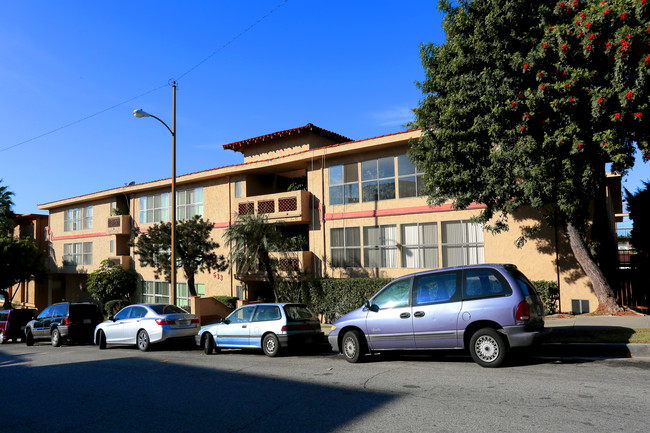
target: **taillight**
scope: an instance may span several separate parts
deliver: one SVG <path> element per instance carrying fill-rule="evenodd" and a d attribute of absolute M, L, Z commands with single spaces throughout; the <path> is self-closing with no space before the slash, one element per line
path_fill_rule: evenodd
<path fill-rule="evenodd" d="M 528 303 L 525 301 L 521 301 L 517 307 L 516 312 L 516 321 L 527 321 L 530 319 L 530 315 Z"/>
<path fill-rule="evenodd" d="M 159 325 L 174 325 L 175 323 L 175 321 L 174 320 L 162 319 L 156 319 L 155 322 Z"/>
<path fill-rule="evenodd" d="M 62 323 L 65 326 L 69 326 L 71 322 L 70 323 L 70 319 L 69 317 L 65 317 Z"/>
<path fill-rule="evenodd" d="M 191 322 L 192 324 L 196 324 L 200 323 L 198 318 L 194 319 L 192 319 Z"/>

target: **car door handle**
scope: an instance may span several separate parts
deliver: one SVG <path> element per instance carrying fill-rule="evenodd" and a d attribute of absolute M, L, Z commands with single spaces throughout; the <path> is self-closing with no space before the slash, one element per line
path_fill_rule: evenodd
<path fill-rule="evenodd" d="M 247 328 L 247 325 L 242 325 L 242 328 Z"/>
<path fill-rule="evenodd" d="M 400 318 L 405 319 L 410 317 L 410 313 L 401 313 L 400 316 Z"/>
<path fill-rule="evenodd" d="M 414 313 L 414 317 L 423 317 L 425 316 L 425 312 L 423 311 L 418 311 Z"/>

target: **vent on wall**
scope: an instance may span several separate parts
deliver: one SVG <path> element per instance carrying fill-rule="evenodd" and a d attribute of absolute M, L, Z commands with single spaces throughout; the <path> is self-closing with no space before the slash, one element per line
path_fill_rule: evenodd
<path fill-rule="evenodd" d="M 573 299 L 571 301 L 572 310 L 572 314 L 582 314 L 590 312 L 589 304 L 589 300 Z"/>

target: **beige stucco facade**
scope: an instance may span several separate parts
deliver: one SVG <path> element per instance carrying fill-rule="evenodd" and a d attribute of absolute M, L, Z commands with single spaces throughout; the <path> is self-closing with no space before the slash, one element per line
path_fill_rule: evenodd
<path fill-rule="evenodd" d="M 478 203 L 464 210 L 455 210 L 449 205 L 429 207 L 425 197 L 400 197 L 398 158 L 406 153 L 409 141 L 420 137 L 420 131 L 410 131 L 358 141 L 348 141 L 343 137 L 312 126 L 290 130 L 291 134 L 277 133 L 228 145 L 230 149 L 244 152 L 244 164 L 212 169 L 177 177 L 177 191 L 201 189 L 203 216 L 214 224 L 213 238 L 221 244 L 219 253 L 227 256 L 228 250 L 223 240 L 224 231 L 240 212 L 252 209 L 266 213 L 270 221 L 285 221 L 308 239 L 307 254 L 300 253 L 300 265 L 316 277 L 380 276 L 395 277 L 424 269 L 407 266 L 405 241 L 403 234 L 405 225 L 424 224 L 437 241 L 435 267 L 443 266 L 447 247 L 443 242 L 443 228 L 459 222 L 466 224 L 482 210 Z M 52 259 L 57 268 L 50 280 L 50 292 L 70 298 L 83 298 L 85 275 L 95 270 L 103 259 L 110 258 L 135 269 L 144 281 L 156 281 L 153 270 L 139 265 L 134 249 L 128 245 L 131 225 L 146 231 L 152 224 L 141 219 L 141 198 L 169 193 L 170 178 L 55 201 L 38 206 L 50 212 L 49 229 Z M 545 226 L 537 238 L 530 240 L 520 249 L 515 246 L 521 228 L 538 223 L 533 212 L 522 212 L 511 219 L 509 231 L 498 235 L 482 230 L 472 247 L 479 252 L 479 260 L 488 263 L 514 263 L 532 280 L 560 281 L 561 311 L 570 311 L 572 299 L 589 301 L 589 310 L 597 309 L 597 301 L 586 277 L 573 258 L 565 238 L 561 232 Z M 363 193 L 362 162 L 377 160 L 390 161 L 394 161 L 393 189 L 395 198 L 373 200 L 334 204 L 335 200 L 330 195 L 332 167 L 346 166 L 350 173 L 356 169 L 358 180 L 349 184 Z M 258 282 L 237 280 L 230 270 L 196 275 L 196 283 L 203 285 L 206 296 L 221 295 L 255 297 L 245 289 L 255 287 Z M 390 247 L 391 267 L 366 266 L 365 231 L 378 226 L 385 227 L 394 239 Z M 333 236 L 340 228 L 358 229 L 360 266 L 338 266 L 332 262 Z M 64 264 L 65 244 L 92 243 L 92 259 L 86 264 Z M 92 227 L 65 231 L 65 215 L 72 209 L 81 209 L 92 205 Z M 306 178 L 306 191 L 287 191 L 287 185 L 299 178 Z M 110 212 L 115 206 L 129 214 L 117 222 Z M 183 273 L 179 269 L 178 282 L 186 282 Z"/>

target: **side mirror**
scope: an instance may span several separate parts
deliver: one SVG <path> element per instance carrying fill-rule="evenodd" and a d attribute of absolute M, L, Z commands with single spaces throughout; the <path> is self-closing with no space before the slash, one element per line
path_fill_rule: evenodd
<path fill-rule="evenodd" d="M 109 316 L 108 320 L 115 322 L 115 320 L 116 320 L 114 316 Z"/>

